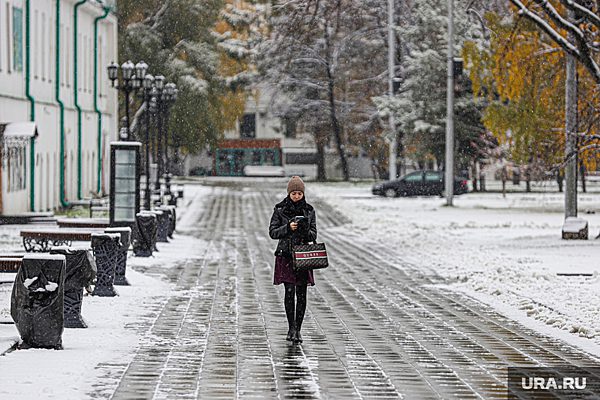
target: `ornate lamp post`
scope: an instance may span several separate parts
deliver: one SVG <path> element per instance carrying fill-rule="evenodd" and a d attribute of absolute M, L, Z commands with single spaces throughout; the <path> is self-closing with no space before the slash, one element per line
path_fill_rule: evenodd
<path fill-rule="evenodd" d="M 151 195 L 150 186 L 150 118 L 151 110 L 150 102 L 155 79 L 152 75 L 148 74 L 144 76 L 143 84 L 144 92 L 144 101 L 146 105 L 145 118 L 145 126 L 146 130 L 145 135 L 145 161 L 146 159 L 145 170 L 146 180 L 145 184 L 144 207 L 146 210 L 150 210 L 150 199 Z"/>
<path fill-rule="evenodd" d="M 164 172 L 163 168 L 162 147 L 162 136 L 163 122 L 162 113 L 163 103 L 162 99 L 165 86 L 165 78 L 162 74 L 155 77 L 156 100 L 157 102 L 157 110 L 156 114 L 157 118 L 157 150 L 156 148 L 157 168 L 158 166 L 155 184 L 155 190 L 160 190 L 160 178 Z"/>
<path fill-rule="evenodd" d="M 166 95 L 164 108 L 165 116 L 165 124 L 168 128 L 169 112 L 170 108 L 173 104 L 177 98 L 178 90 L 175 83 L 169 83 L 165 85 L 165 89 Z M 172 199 L 173 195 L 171 191 L 171 187 L 170 182 L 171 178 L 170 163 L 170 158 L 168 152 L 169 140 L 168 129 L 165 127 L 164 134 L 165 161 L 165 179 L 166 189 L 169 194 L 170 202 Z"/>
<path fill-rule="evenodd" d="M 130 127 L 129 98 L 131 93 L 137 91 L 142 86 L 142 82 L 145 77 L 148 66 L 145 62 L 141 61 L 135 65 L 129 60 L 121 64 L 121 82 L 118 82 L 118 75 L 119 66 L 114 62 L 110 63 L 107 68 L 108 76 L 111 81 L 111 85 L 119 90 L 123 91 L 125 95 L 126 127 L 125 131 L 126 133 L 124 140 L 129 141 L 131 137 Z"/>

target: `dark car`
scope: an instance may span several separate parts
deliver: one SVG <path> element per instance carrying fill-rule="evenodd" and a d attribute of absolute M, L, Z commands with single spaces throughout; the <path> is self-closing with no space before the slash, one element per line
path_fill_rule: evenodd
<path fill-rule="evenodd" d="M 435 195 L 442 196 L 445 190 L 444 179 L 444 171 L 415 171 L 396 180 L 388 181 L 377 184 L 372 187 L 372 194 L 389 197 L 408 196 Z M 462 194 L 468 192 L 467 180 L 462 178 L 455 177 L 454 182 L 454 194 Z"/>

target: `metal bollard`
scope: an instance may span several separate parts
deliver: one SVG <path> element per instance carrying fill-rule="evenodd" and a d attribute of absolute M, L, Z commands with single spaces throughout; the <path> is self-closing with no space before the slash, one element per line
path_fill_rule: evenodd
<path fill-rule="evenodd" d="M 153 255 L 153 251 L 155 247 L 155 240 L 157 228 L 157 219 L 155 214 L 149 211 L 139 212 L 136 216 L 135 235 L 133 242 L 133 248 L 134 256 L 143 257 L 149 257 Z"/>
<path fill-rule="evenodd" d="M 169 224 L 167 234 L 169 238 L 173 238 L 173 234 L 175 230 L 176 222 L 176 210 L 175 206 L 163 206 L 159 209 L 168 214 L 169 218 Z"/>
<path fill-rule="evenodd" d="M 34 255 L 26 254 L 23 258 L 22 264 L 15 279 L 11 296 L 11 315 L 23 341 L 20 348 L 43 348 L 62 349 L 62 338 L 64 319 L 63 309 L 66 268 L 66 261 L 63 255 L 40 254 Z"/>
<path fill-rule="evenodd" d="M 169 242 L 168 237 L 168 231 L 170 223 L 169 219 L 169 215 L 167 211 L 163 211 L 159 209 L 154 211 L 157 216 L 158 225 L 157 234 L 157 242 Z"/>
<path fill-rule="evenodd" d="M 126 274 L 127 254 L 129 247 L 131 243 L 131 228 L 127 227 L 112 227 L 105 229 L 105 233 L 112 233 L 120 235 L 120 244 L 116 258 L 115 274 L 114 281 L 114 285 L 126 286 L 130 285 L 126 278 Z"/>
<path fill-rule="evenodd" d="M 82 317 L 81 312 L 83 289 L 92 284 L 97 272 L 95 261 L 90 247 L 84 247 L 78 248 L 63 246 L 51 248 L 50 254 L 54 254 L 63 255 L 66 260 L 66 277 L 64 293 L 64 328 L 88 328 Z"/>
<path fill-rule="evenodd" d="M 173 219 L 172 220 L 172 232 L 175 232 L 176 230 L 177 218 L 176 207 L 174 206 L 170 206 L 170 208 L 172 212 Z"/>
<path fill-rule="evenodd" d="M 97 278 L 95 287 L 92 295 L 104 297 L 112 297 L 117 295 L 113 285 L 114 281 L 116 261 L 117 252 L 120 245 L 120 234 L 93 233 L 91 241 L 93 251 L 97 266 Z"/>
<path fill-rule="evenodd" d="M 158 240 L 159 219 L 159 213 L 156 209 L 151 211 L 143 211 L 140 213 L 144 213 L 152 215 L 156 218 L 156 229 L 154 230 L 154 234 L 152 237 L 152 245 L 153 251 L 159 252 L 157 251 L 159 251 L 156 244 L 157 244 Z"/>

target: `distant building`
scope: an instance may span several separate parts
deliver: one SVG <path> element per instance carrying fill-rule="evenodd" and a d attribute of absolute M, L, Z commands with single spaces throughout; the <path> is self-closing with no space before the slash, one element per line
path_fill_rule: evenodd
<path fill-rule="evenodd" d="M 218 167 L 220 158 L 233 155 L 234 163 L 237 167 L 232 175 L 242 175 L 236 172 L 246 165 L 283 165 L 287 175 L 300 175 L 311 178 L 316 176 L 316 147 L 311 135 L 298 132 L 293 128 L 289 126 L 272 112 L 272 93 L 267 88 L 263 87 L 256 90 L 254 95 L 248 96 L 245 107 L 244 115 L 237 121 L 236 129 L 224 132 L 225 140 L 220 142 L 214 155 L 215 159 L 215 165 L 214 174 L 219 175 L 230 175 L 229 171 Z M 243 153 L 239 151 L 231 150 L 233 146 L 249 149 Z"/>
<path fill-rule="evenodd" d="M 0 2 L 0 132 L 2 136 L 2 162 L 0 166 L 0 214 L 14 214 L 29 211 L 45 211 L 68 205 L 71 201 L 90 197 L 92 193 L 103 193 L 108 190 L 109 142 L 116 139 L 118 120 L 117 90 L 111 89 L 106 74 L 106 64 L 117 59 L 117 20 L 107 1 L 90 0 L 85 2 L 69 0 L 6 0 Z"/>

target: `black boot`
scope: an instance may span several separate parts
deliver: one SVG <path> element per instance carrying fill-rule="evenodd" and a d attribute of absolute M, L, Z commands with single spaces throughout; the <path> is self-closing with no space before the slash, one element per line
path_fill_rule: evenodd
<path fill-rule="evenodd" d="M 303 342 L 299 327 L 298 328 L 294 330 L 294 335 L 293 333 L 292 339 L 294 343 L 301 343 Z"/>
<path fill-rule="evenodd" d="M 288 333 L 286 339 L 288 341 L 293 341 L 296 334 L 296 332 L 294 328 L 292 327 L 290 327 L 288 331 Z"/>

